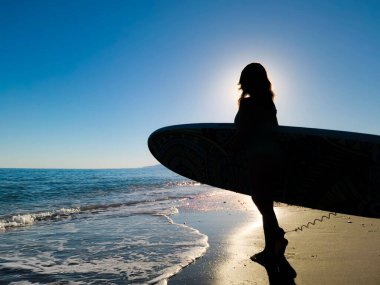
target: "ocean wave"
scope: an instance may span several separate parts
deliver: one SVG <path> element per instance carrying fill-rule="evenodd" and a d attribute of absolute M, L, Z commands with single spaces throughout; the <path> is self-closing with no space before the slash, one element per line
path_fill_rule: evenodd
<path fill-rule="evenodd" d="M 167 183 L 164 185 L 168 187 L 172 186 L 181 187 L 198 186 L 201 186 L 202 184 L 196 181 L 172 181 Z"/>
<path fill-rule="evenodd" d="M 55 221 L 74 217 L 75 215 L 87 213 L 94 214 L 105 211 L 125 207 L 124 215 L 149 215 L 170 216 L 178 213 L 178 209 L 168 204 L 173 201 L 182 202 L 187 199 L 191 199 L 193 197 L 165 197 L 165 198 L 123 203 L 104 204 L 79 206 L 71 208 L 63 208 L 55 210 L 42 212 L 19 214 L 9 215 L 6 217 L 0 218 L 0 230 L 6 230 L 6 229 L 30 226 L 38 222 L 49 221 L 53 220 Z"/>
<path fill-rule="evenodd" d="M 2 219 L 0 221 L 0 230 L 9 228 L 22 227 L 32 225 L 36 222 L 41 221 L 52 219 L 58 219 L 62 217 L 67 217 L 80 212 L 81 211 L 79 207 L 74 208 L 63 208 L 53 211 L 42 212 L 36 213 L 20 214 L 14 215 L 8 218 Z"/>
<path fill-rule="evenodd" d="M 17 239 L 24 246 L 11 250 L 5 251 L 1 258 L 0 275 L 0 281 L 8 281 L 19 280 L 17 274 L 23 270 L 29 271 L 29 280 L 44 276 L 56 276 L 57 282 L 47 281 L 43 284 L 57 284 L 62 279 L 71 279 L 76 281 L 80 284 L 104 284 L 105 279 L 122 281 L 126 284 L 167 284 L 167 279 L 172 276 L 204 254 L 209 246 L 208 237 L 197 230 L 181 223 L 166 223 L 156 215 L 146 216 L 134 216 L 129 219 L 124 219 L 118 211 L 107 217 L 95 216 L 87 221 L 80 219 L 74 223 L 70 223 L 71 227 L 54 224 L 48 227 L 21 232 Z M 159 213 L 170 219 L 167 215 L 177 213 L 177 209 L 173 207 Z M 54 237 L 46 240 L 45 233 L 55 233 Z M 5 272 L 11 272 L 13 276 L 1 276 Z M 8 242 L 7 247 L 12 247 Z"/>
<path fill-rule="evenodd" d="M 176 264 L 170 267 L 166 268 L 159 276 L 152 279 L 147 282 L 147 284 L 166 285 L 169 278 L 175 275 L 184 268 L 191 264 L 197 259 L 203 256 L 206 252 L 209 247 L 208 236 L 201 234 L 198 230 L 188 227 L 192 231 L 200 236 L 198 240 L 192 244 L 192 248 L 185 251 L 180 254 L 179 259 Z M 181 244 L 177 242 L 176 246 L 181 246 Z M 186 227 L 188 226 L 183 226 Z"/>
<path fill-rule="evenodd" d="M 206 185 L 191 181 L 160 168 L 152 169 L 102 170 L 0 170 L 0 243 L 2 247 L 0 254 L 0 284 L 37 285 L 36 280 L 44 280 L 43 284 L 104 284 L 104 280 L 115 280 L 115 283 L 142 284 L 166 284 L 166 279 L 202 255 L 208 248 L 208 237 L 183 223 L 177 224 L 172 219 L 180 207 L 190 201 L 197 203 L 196 197 L 209 189 Z"/>

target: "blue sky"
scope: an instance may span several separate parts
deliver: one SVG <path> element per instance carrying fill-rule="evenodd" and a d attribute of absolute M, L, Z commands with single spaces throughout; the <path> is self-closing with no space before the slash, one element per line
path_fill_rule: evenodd
<path fill-rule="evenodd" d="M 203 122 L 232 122 L 237 109 L 237 83 L 241 71 L 249 62 L 260 62 L 266 67 L 274 88 L 279 124 L 380 134 L 380 1 L 253 1 L 89 1 L 22 1 L 0 0 L 0 167 L 69 168 L 107 168 L 138 167 L 157 163 L 148 150 L 146 143 L 149 134 L 156 129 L 167 125 Z"/>

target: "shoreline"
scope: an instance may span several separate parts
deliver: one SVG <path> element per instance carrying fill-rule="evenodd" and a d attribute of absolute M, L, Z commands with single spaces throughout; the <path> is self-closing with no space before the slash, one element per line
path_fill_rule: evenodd
<path fill-rule="evenodd" d="M 214 202 L 212 197 L 201 201 L 191 201 L 189 207 L 181 207 L 178 214 L 174 219 L 176 223 L 185 223 L 205 234 L 209 237 L 209 247 L 206 253 L 167 281 L 169 285 L 186 284 L 219 284 L 312 284 L 366 284 L 370 285 L 380 284 L 380 219 L 374 219 L 338 214 L 322 221 L 316 221 L 314 225 L 299 231 L 293 231 L 298 227 L 325 216 L 330 213 L 295 206 L 279 205 L 275 207 L 280 225 L 287 232 L 286 237 L 289 241 L 285 257 L 297 274 L 297 278 L 276 283 L 269 279 L 267 271 L 263 266 L 251 261 L 249 257 L 255 253 L 261 251 L 264 245 L 261 218 L 253 203 L 248 196 L 226 191 L 225 196 Z M 198 203 L 202 207 L 206 209 L 197 209 Z M 208 203 L 214 207 L 206 207 Z"/>
<path fill-rule="evenodd" d="M 230 247 L 228 238 L 234 236 L 233 233 L 245 228 L 257 219 L 256 223 L 261 226 L 258 222 L 259 215 L 258 211 L 250 206 L 251 200 L 248 196 L 227 191 L 217 192 L 223 196 L 216 195 L 199 200 L 195 200 L 190 201 L 189 205 L 179 208 L 179 214 L 171 218 L 177 223 L 184 223 L 189 226 L 198 230 L 202 233 L 208 236 L 209 247 L 204 255 L 197 259 L 168 280 L 168 285 L 191 284 L 218 284 L 217 280 L 219 279 L 217 270 L 220 266 L 221 261 L 229 259 L 229 252 L 225 250 Z"/>

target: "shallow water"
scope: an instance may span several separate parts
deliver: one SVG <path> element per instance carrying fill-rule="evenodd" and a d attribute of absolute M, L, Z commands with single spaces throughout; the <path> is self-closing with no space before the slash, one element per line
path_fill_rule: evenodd
<path fill-rule="evenodd" d="M 25 169 L 0 169 L 0 284 L 134 284 L 165 283 L 166 279 L 204 253 L 208 246 L 207 237 L 195 229 L 182 224 L 175 224 L 170 217 L 178 212 L 177 208 L 192 198 L 212 192 L 213 188 L 184 179 L 160 166 L 135 169 L 99 170 L 47 170 Z"/>

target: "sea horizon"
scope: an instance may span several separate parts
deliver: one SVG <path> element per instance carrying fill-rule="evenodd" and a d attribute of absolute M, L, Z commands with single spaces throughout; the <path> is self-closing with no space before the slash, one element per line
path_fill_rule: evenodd
<path fill-rule="evenodd" d="M 70 168 L 58 167 L 50 167 L 46 168 L 42 167 L 0 167 L 0 169 L 21 169 L 19 170 L 25 169 L 48 170 L 50 169 L 55 170 L 113 170 L 134 169 L 145 168 L 162 167 L 166 168 L 166 167 L 159 163 L 156 164 L 143 166 L 129 167 L 120 167 L 100 168 L 78 168 L 74 167 Z"/>

